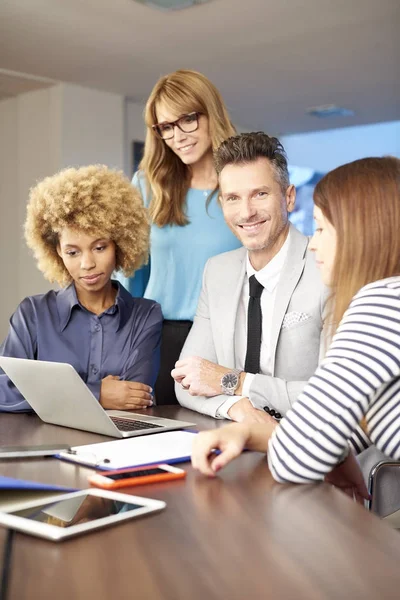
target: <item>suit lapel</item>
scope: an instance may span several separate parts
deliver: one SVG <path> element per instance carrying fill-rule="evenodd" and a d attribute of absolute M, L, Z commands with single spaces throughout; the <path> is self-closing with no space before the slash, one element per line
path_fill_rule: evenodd
<path fill-rule="evenodd" d="M 302 274 L 304 268 L 306 251 L 308 244 L 308 238 L 299 232 L 295 227 L 290 225 L 290 233 L 289 248 L 285 263 L 280 276 L 276 292 L 271 330 L 271 336 L 270 340 L 271 346 L 272 368 L 272 373 L 274 373 L 277 344 L 283 320 L 289 303 L 295 288 Z"/>
<path fill-rule="evenodd" d="M 238 307 L 242 291 L 244 278 L 246 270 L 246 259 L 247 251 L 243 247 L 243 252 L 239 255 L 237 260 L 230 271 L 231 280 L 231 285 L 226 287 L 227 296 L 226 299 L 226 306 L 225 319 L 223 316 L 223 329 L 227 334 L 223 336 L 224 346 L 224 354 L 226 358 L 226 366 L 235 365 L 235 332 Z"/>

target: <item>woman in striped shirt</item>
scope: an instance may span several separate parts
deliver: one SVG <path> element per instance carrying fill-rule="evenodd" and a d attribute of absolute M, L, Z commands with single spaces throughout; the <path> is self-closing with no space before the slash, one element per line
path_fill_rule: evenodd
<path fill-rule="evenodd" d="M 372 444 L 392 458 L 400 459 L 400 160 L 393 157 L 362 159 L 340 167 L 329 173 L 317 184 L 314 196 L 317 228 L 309 248 L 315 251 L 323 280 L 332 290 L 327 324 L 333 339 L 325 358 L 279 426 L 271 420 L 271 424 L 236 424 L 199 435 L 192 456 L 193 466 L 212 476 L 245 448 L 268 452 L 270 470 L 277 481 L 303 483 L 321 480 L 325 477 L 361 498 L 366 496 L 366 489 L 349 444 L 356 453 Z M 217 457 L 210 454 L 215 447 L 222 451 Z"/>

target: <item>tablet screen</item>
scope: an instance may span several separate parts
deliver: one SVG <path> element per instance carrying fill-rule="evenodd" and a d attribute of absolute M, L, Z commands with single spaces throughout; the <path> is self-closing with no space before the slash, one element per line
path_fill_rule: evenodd
<path fill-rule="evenodd" d="M 80 524 L 96 521 L 110 516 L 135 510 L 143 507 L 143 505 L 113 500 L 105 497 L 101 497 L 90 494 L 84 494 L 75 497 L 43 504 L 32 508 L 10 512 L 8 514 L 43 523 L 65 528 Z"/>

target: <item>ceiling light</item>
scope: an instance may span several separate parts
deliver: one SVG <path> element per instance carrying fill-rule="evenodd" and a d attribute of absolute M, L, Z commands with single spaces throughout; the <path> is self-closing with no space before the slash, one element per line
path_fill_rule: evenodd
<path fill-rule="evenodd" d="M 325 104 L 327 105 L 322 105 L 309 108 L 306 111 L 308 115 L 324 118 L 338 116 L 352 116 L 356 113 L 353 110 L 338 106 L 334 104 Z"/>
<path fill-rule="evenodd" d="M 151 8 L 165 11 L 180 10 L 209 2 L 211 0 L 134 0 Z"/>

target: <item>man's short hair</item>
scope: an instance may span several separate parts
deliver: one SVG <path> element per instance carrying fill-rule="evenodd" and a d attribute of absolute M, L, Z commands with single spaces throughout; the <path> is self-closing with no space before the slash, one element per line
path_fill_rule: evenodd
<path fill-rule="evenodd" d="M 224 141 L 214 153 L 214 163 L 218 176 L 225 166 L 232 164 L 243 164 L 253 162 L 260 158 L 265 158 L 269 160 L 276 173 L 279 183 L 283 192 L 285 192 L 290 183 L 288 169 L 286 153 L 281 143 L 277 138 L 269 136 L 262 132 L 254 132 L 250 133 L 244 133 L 230 137 Z"/>

